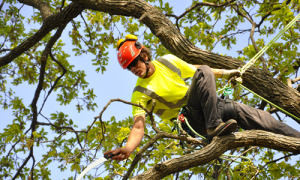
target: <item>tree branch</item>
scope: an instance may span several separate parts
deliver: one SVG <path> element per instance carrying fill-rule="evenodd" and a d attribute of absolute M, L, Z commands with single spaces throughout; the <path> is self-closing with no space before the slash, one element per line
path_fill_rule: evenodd
<path fill-rule="evenodd" d="M 22 170 L 27 163 L 32 156 L 33 158 L 33 146 L 31 146 L 30 149 L 29 155 L 27 157 L 20 167 L 18 169 L 15 175 L 12 179 L 13 180 L 15 180 L 20 174 Z"/>
<path fill-rule="evenodd" d="M 61 78 L 67 73 L 67 69 L 58 61 L 56 59 L 53 55 L 51 51 L 51 50 L 50 48 L 50 53 L 49 53 L 52 60 L 58 64 L 62 69 L 63 71 L 61 75 L 56 79 L 53 85 L 50 90 L 49 90 L 47 95 L 46 98 L 45 98 L 40 110 L 39 113 L 40 114 L 42 110 L 47 99 L 56 86 L 56 85 Z"/>
<path fill-rule="evenodd" d="M 90 37 L 89 43 L 90 42 L 92 41 L 92 36 L 90 31 L 90 27 L 89 29 L 88 25 L 85 20 L 83 16 L 82 17 L 82 13 L 80 13 L 80 15 L 83 20 L 86 27 L 88 31 L 88 33 Z"/>
<path fill-rule="evenodd" d="M 15 48 L 11 50 L 8 54 L 0 58 L 0 67 L 5 65 L 13 61 L 16 57 L 20 56 L 23 52 L 27 51 L 28 49 L 32 47 L 49 33 L 49 32 L 58 27 L 69 22 L 78 15 L 82 12 L 83 9 L 84 8 L 76 3 L 71 3 L 71 4 L 67 6 L 64 10 L 58 13 L 48 17 L 44 22 L 40 29 L 33 35 Z"/>
<path fill-rule="evenodd" d="M 61 8 L 60 6 L 60 11 L 62 11 L 64 6 L 65 0 L 63 0 L 62 3 Z"/>

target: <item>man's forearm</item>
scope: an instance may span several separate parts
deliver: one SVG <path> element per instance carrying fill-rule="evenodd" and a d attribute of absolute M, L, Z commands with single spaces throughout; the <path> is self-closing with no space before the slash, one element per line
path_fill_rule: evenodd
<path fill-rule="evenodd" d="M 142 140 L 142 139 L 144 135 L 145 119 L 145 115 L 134 116 L 134 124 L 132 129 L 129 135 L 129 136 L 126 146 L 125 144 L 125 148 L 129 150 L 131 154 L 134 150 L 135 150 Z"/>
<path fill-rule="evenodd" d="M 133 128 L 131 131 L 129 136 L 128 141 L 125 146 L 125 148 L 129 149 L 131 153 L 136 149 L 142 140 L 144 133 L 144 128 Z"/>
<path fill-rule="evenodd" d="M 222 78 L 223 73 L 222 69 L 219 69 L 211 68 L 216 78 Z M 202 65 L 192 65 L 197 69 Z"/>

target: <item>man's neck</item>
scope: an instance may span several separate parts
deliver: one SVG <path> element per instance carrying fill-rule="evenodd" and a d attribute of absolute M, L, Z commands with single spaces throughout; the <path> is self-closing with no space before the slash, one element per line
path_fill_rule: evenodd
<path fill-rule="evenodd" d="M 149 68 L 150 66 L 148 74 L 146 77 L 143 78 L 148 78 L 152 76 L 153 75 L 155 71 L 155 67 L 153 63 L 151 62 L 149 62 Z"/>

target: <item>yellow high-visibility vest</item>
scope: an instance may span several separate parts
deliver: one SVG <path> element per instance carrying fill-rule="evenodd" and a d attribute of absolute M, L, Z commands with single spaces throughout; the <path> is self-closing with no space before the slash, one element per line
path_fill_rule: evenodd
<path fill-rule="evenodd" d="M 150 110 L 152 104 L 150 100 L 155 99 L 156 101 L 156 105 L 153 112 L 162 119 L 169 119 L 177 117 L 179 111 L 182 106 L 186 104 L 187 97 L 188 87 L 184 81 L 183 78 L 193 77 L 196 69 L 193 65 L 189 64 L 184 61 L 173 55 L 169 54 L 157 59 L 151 62 L 155 65 L 155 72 L 151 77 L 147 78 L 138 78 L 136 85 L 132 94 L 131 102 L 135 103 L 140 104 Z M 140 108 L 141 107 L 132 106 L 132 112 L 133 116 L 144 114 L 146 112 Z"/>

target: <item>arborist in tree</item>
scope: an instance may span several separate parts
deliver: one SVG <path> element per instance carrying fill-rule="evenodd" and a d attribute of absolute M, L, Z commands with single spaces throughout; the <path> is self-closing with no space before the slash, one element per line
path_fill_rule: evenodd
<path fill-rule="evenodd" d="M 151 55 L 149 50 L 137 41 L 137 37 L 132 35 L 127 35 L 125 39 L 118 40 L 118 60 L 122 68 L 127 69 L 139 78 L 133 91 L 131 101 L 135 103 L 151 109 L 151 99 L 156 99 L 156 105 L 153 112 L 162 119 L 169 119 L 176 118 L 182 106 L 187 108 L 187 115 L 189 123 L 198 133 L 211 139 L 215 136 L 225 135 L 235 131 L 238 125 L 245 130 L 257 129 L 294 137 L 300 137 L 300 132 L 277 120 L 269 113 L 231 100 L 227 100 L 217 97 L 215 78 L 223 78 L 228 79 L 239 74 L 238 70 L 215 69 L 205 65 L 192 65 L 171 54 L 163 56 L 151 62 Z M 121 153 L 117 156 L 112 159 L 119 160 L 123 160 L 129 157 L 140 143 L 144 135 L 145 121 L 145 111 L 138 107 L 133 106 L 133 111 L 134 123 L 127 142 L 124 148 L 119 148 L 105 152 L 104 154 L 111 153 L 116 154 Z M 189 88 L 183 78 L 194 77 Z"/>

